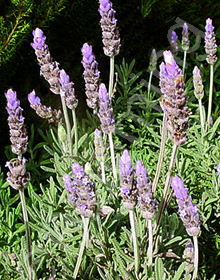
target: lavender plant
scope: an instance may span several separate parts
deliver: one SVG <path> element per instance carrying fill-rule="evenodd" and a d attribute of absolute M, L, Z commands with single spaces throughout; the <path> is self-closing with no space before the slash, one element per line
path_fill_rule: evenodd
<path fill-rule="evenodd" d="M 186 93 L 191 94 L 187 81 L 183 81 L 185 63 L 181 71 L 170 51 L 163 51 L 164 61 L 160 65 L 160 87 L 162 94 L 160 103 L 163 113 L 162 127 L 159 112 L 156 119 L 152 113 L 153 122 L 143 127 L 145 114 L 143 110 L 142 97 L 149 97 L 150 105 L 159 103 L 158 100 L 150 100 L 154 95 L 149 93 L 155 89 L 149 85 L 146 92 L 142 94 L 143 83 L 135 85 L 140 74 L 130 76 L 134 65 L 134 61 L 128 66 L 123 59 L 122 66 L 117 66 L 119 79 L 117 89 L 121 95 L 114 103 L 113 94 L 117 97 L 117 93 L 114 89 L 114 57 L 119 53 L 120 45 L 119 33 L 116 25 L 115 12 L 110 1 L 102 0 L 99 8 L 104 49 L 104 54 L 110 57 L 109 90 L 100 80 L 101 75 L 91 47 L 86 42 L 82 47 L 85 87 L 87 98 L 87 105 L 97 113 L 101 123 L 101 131 L 94 115 L 88 120 L 89 128 L 83 120 L 77 133 L 75 110 L 78 102 L 76 98 L 73 85 L 65 71 L 59 68 L 59 64 L 52 59 L 42 31 L 38 28 L 33 31 L 34 40 L 32 44 L 41 68 L 40 72 L 49 83 L 51 91 L 60 95 L 63 112 L 43 106 L 33 90 L 28 96 L 31 107 L 42 117 L 59 125 L 43 134 L 45 149 L 51 157 L 41 163 L 42 170 L 51 175 L 46 183 L 33 186 L 30 182 L 30 175 L 26 170 L 26 159 L 22 156 L 26 152 L 28 140 L 19 100 L 11 89 L 6 93 L 12 151 L 19 157 L 8 162 L 8 182 L 13 188 L 23 193 L 28 184 L 30 198 L 32 205 L 28 207 L 33 235 L 35 239 L 35 270 L 39 279 L 85 279 L 176 279 L 207 279 L 198 260 L 198 244 L 202 253 L 204 242 L 204 231 L 212 229 L 211 217 L 217 224 L 220 210 L 219 169 L 219 154 L 218 127 L 220 120 L 216 121 L 206 134 L 201 101 L 203 94 L 203 86 L 199 69 L 195 67 L 193 72 L 194 94 L 199 101 L 200 123 L 196 123 L 197 115 L 190 119 L 190 108 L 194 115 L 194 107 L 187 103 Z M 132 139 L 137 139 L 129 146 L 126 140 L 111 136 L 117 129 L 116 118 L 121 116 L 121 112 L 115 104 L 119 104 L 124 96 L 135 98 L 138 92 L 138 100 L 130 98 L 127 115 L 132 128 Z M 206 28 L 207 32 L 206 37 L 207 61 L 213 66 L 216 60 L 214 32 L 209 18 Z M 34 278 L 31 255 L 30 236 L 26 210 L 23 211 L 26 228 L 27 243 L 29 247 L 29 280 Z M 182 48 L 184 52 L 184 63 L 189 46 L 188 27 L 185 23 L 183 27 Z M 149 68 L 150 72 L 149 84 L 156 68 L 157 54 L 153 49 Z M 179 176 L 172 177 L 174 171 L 182 176 L 190 189 L 191 197 Z M 115 148 L 116 140 L 120 151 L 119 164 L 116 165 Z M 77 159 L 70 156 L 73 151 L 72 135 L 75 131 L 74 156 L 78 155 Z M 179 218 L 177 214 L 175 202 L 172 198 L 173 190 L 177 200 Z M 106 134 L 110 145 L 111 165 L 106 142 Z M 160 142 L 160 129 L 162 130 L 159 160 L 156 156 Z M 72 112 L 73 128 L 70 123 L 68 112 L 69 108 Z M 136 111 L 133 115 L 131 101 L 135 101 Z M 21 264 L 23 252 L 22 245 L 18 257 Z M 120 186 L 117 181 L 117 167 L 120 175 Z M 177 36 L 173 32 L 173 44 L 177 42 Z M 197 207 L 192 199 L 199 204 L 200 218 Z M 65 125 L 62 124 L 62 112 L 65 119 Z M 78 133 L 84 134 L 78 141 Z M 171 141 L 166 139 L 167 131 Z M 131 162 L 136 162 L 135 170 Z M 154 177 L 153 185 L 149 179 Z M 169 192 L 170 183 L 173 189 Z M 194 245 L 188 236 L 193 238 Z M 136 127 L 131 123 L 136 121 Z M 0 200 L 4 202 L 2 194 Z M 201 253 L 200 263 L 203 257 Z"/>
<path fill-rule="evenodd" d="M 23 109 L 20 107 L 20 103 L 15 92 L 9 89 L 5 95 L 7 99 L 7 106 L 6 108 L 9 115 L 8 120 L 9 127 L 10 131 L 10 136 L 12 152 L 16 154 L 18 157 L 12 159 L 6 163 L 6 167 L 8 167 L 9 171 L 7 174 L 7 180 L 10 186 L 19 192 L 21 203 L 24 222 L 25 226 L 28 258 L 28 271 L 27 276 L 29 280 L 33 279 L 33 271 L 32 252 L 32 248 L 28 216 L 24 193 L 24 189 L 28 186 L 30 178 L 30 173 L 26 171 L 26 159 L 22 156 L 26 151 L 28 143 L 28 138 L 26 128 L 24 124 L 24 118 L 22 114 Z"/>

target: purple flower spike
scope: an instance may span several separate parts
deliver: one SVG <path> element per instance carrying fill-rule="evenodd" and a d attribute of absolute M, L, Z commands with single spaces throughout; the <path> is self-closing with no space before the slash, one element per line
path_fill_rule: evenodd
<path fill-rule="evenodd" d="M 113 110 L 110 103 L 106 87 L 104 83 L 101 83 L 99 87 L 99 106 L 100 106 L 98 115 L 100 119 L 101 123 L 101 127 L 103 132 L 108 134 L 114 131 L 115 127 L 115 121 L 112 116 L 113 114 Z"/>
<path fill-rule="evenodd" d="M 140 160 L 138 160 L 136 164 L 137 187 L 138 191 L 138 206 L 141 210 L 142 216 L 146 219 L 152 219 L 156 211 L 158 202 L 153 198 L 152 187 L 152 185 L 149 178 L 148 177 L 147 171 L 146 169 Z"/>
<path fill-rule="evenodd" d="M 60 110 L 51 109 L 51 108 L 41 104 L 40 98 L 37 96 L 36 95 L 34 90 L 28 95 L 28 99 L 30 103 L 30 107 L 35 110 L 36 114 L 42 118 L 45 119 L 47 119 L 49 123 L 54 123 L 56 124 L 62 121 L 62 114 Z"/>
<path fill-rule="evenodd" d="M 190 45 L 189 41 L 188 32 L 188 25 L 185 23 L 184 22 L 182 33 L 182 43 L 181 45 L 183 50 L 186 51 L 189 49 L 189 45 Z"/>
<path fill-rule="evenodd" d="M 175 31 L 172 31 L 171 40 L 171 50 L 174 56 L 175 55 L 176 55 L 178 51 L 178 45 L 177 41 L 178 37 Z"/>
<path fill-rule="evenodd" d="M 215 38 L 214 28 L 212 24 L 212 21 L 209 17 L 206 21 L 205 31 L 206 29 L 205 36 L 205 49 L 207 56 L 207 58 L 206 59 L 209 64 L 213 64 L 216 62 L 217 58 L 217 56 L 215 55 L 217 51 L 216 39 Z"/>
<path fill-rule="evenodd" d="M 175 195 L 178 199 L 182 199 L 183 200 L 187 198 L 188 190 L 189 189 L 185 188 L 183 182 L 181 178 L 179 178 L 175 173 L 175 177 L 172 177 L 171 180 L 171 185 L 174 190 L 175 194 Z"/>
<path fill-rule="evenodd" d="M 119 32 L 116 25 L 117 21 L 115 18 L 115 12 L 112 8 L 112 4 L 111 1 L 107 0 L 100 0 L 100 5 L 99 10 L 101 17 L 100 23 L 101 23 L 102 32 L 102 36 L 103 40 L 102 40 L 104 47 L 104 52 L 106 56 L 112 57 L 118 54 L 119 53 L 120 45 L 120 37 Z"/>
<path fill-rule="evenodd" d="M 29 94 L 28 95 L 28 101 L 29 101 L 31 105 L 38 107 L 40 104 L 40 98 L 37 96 L 36 95 L 34 90 Z"/>
<path fill-rule="evenodd" d="M 91 108 L 96 109 L 98 105 L 99 93 L 100 74 L 98 70 L 98 63 L 96 62 L 94 54 L 92 52 L 92 47 L 85 43 L 82 48 L 82 52 L 83 56 L 82 62 L 84 69 L 83 75 L 84 75 L 85 84 L 87 99 L 87 105 Z"/>
<path fill-rule="evenodd" d="M 184 85 L 182 73 L 175 61 L 171 52 L 172 51 L 164 51 L 164 58 L 165 64 L 163 61 L 160 66 L 160 84 L 161 92 L 163 93 L 162 98 L 160 104 L 163 110 L 167 115 L 167 127 L 169 132 L 169 136 L 176 145 L 182 145 L 186 140 L 186 132 L 188 128 L 188 123 L 189 111 L 187 105 L 186 95 L 184 92 Z"/>
<path fill-rule="evenodd" d="M 78 103 L 78 100 L 76 99 L 74 87 L 73 88 L 74 83 L 69 81 L 69 77 L 66 73 L 65 70 L 62 69 L 60 72 L 60 76 L 59 81 L 61 85 L 61 96 L 63 93 L 65 100 L 66 104 L 69 109 L 71 109 L 71 110 L 76 108 Z"/>
<path fill-rule="evenodd" d="M 46 38 L 43 34 L 43 31 L 41 29 L 37 28 L 34 31 L 33 29 L 33 33 L 32 31 L 34 37 L 33 42 L 32 44 L 31 42 L 31 46 L 36 50 L 36 49 L 41 50 L 45 47 L 45 42 Z"/>
<path fill-rule="evenodd" d="M 200 230 L 200 221 L 198 213 L 198 209 L 192 202 L 191 198 L 188 194 L 188 189 L 183 187 L 185 186 L 184 185 L 182 179 L 175 175 L 175 177 L 171 178 L 171 185 L 174 190 L 177 201 L 179 208 L 178 212 L 182 220 L 187 232 L 190 236 L 197 236 Z"/>
<path fill-rule="evenodd" d="M 121 180 L 121 195 L 123 199 L 123 203 L 124 207 L 128 209 L 132 209 L 135 207 L 137 199 L 137 192 L 136 185 L 134 181 L 134 177 L 132 165 L 132 161 L 128 151 L 126 150 L 125 149 L 122 155 L 119 159 L 119 169 Z"/>
<path fill-rule="evenodd" d="M 10 140 L 12 144 L 11 146 L 12 148 L 12 152 L 18 155 L 20 155 L 26 152 L 28 142 L 28 138 L 26 129 L 24 123 L 24 116 L 23 118 L 22 113 L 23 109 L 20 106 L 20 102 L 17 98 L 16 92 L 13 92 L 10 88 L 5 95 L 7 99 L 7 106 L 6 108 L 9 115 L 8 117 L 8 121 L 10 132 Z"/>
<path fill-rule="evenodd" d="M 67 191 L 68 195 L 68 199 L 73 207 L 76 209 L 77 213 L 84 216 L 85 217 L 91 217 L 94 212 L 95 208 L 96 198 L 94 191 L 94 185 L 90 180 L 87 174 L 84 172 L 82 167 L 76 162 L 72 164 L 72 170 L 75 180 L 76 181 L 72 181 L 70 176 L 67 174 L 64 175 L 63 178 L 64 185 Z"/>

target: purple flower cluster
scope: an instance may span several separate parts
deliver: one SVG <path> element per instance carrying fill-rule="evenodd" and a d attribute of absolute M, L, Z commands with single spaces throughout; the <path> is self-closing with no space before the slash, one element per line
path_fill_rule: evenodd
<path fill-rule="evenodd" d="M 174 191 L 177 201 L 179 208 L 178 212 L 182 220 L 187 232 L 190 236 L 197 236 L 200 230 L 200 219 L 198 213 L 198 208 L 192 202 L 190 195 L 188 195 L 188 189 L 184 187 L 183 180 L 176 175 L 174 175 L 176 176 L 171 178 L 171 185 Z"/>
<path fill-rule="evenodd" d="M 163 61 L 160 66 L 160 87 L 163 94 L 160 104 L 163 110 L 167 115 L 167 126 L 169 133 L 170 137 L 174 142 L 177 145 L 183 144 L 186 140 L 186 132 L 188 128 L 188 123 L 189 111 L 187 105 L 186 95 L 184 92 L 184 85 L 182 73 L 175 61 L 172 55 L 171 51 L 164 51 L 164 58 L 165 64 Z"/>
<path fill-rule="evenodd" d="M 120 37 L 119 32 L 116 25 L 117 21 L 115 18 L 115 10 L 112 9 L 112 2 L 108 0 L 100 0 L 100 5 L 99 10 L 101 17 L 100 24 L 101 22 L 102 34 L 102 40 L 104 47 L 104 52 L 106 56 L 112 57 L 118 54 L 119 53 L 120 45 Z"/>
<path fill-rule="evenodd" d="M 121 189 L 120 189 L 124 207 L 130 210 L 134 208 L 136 204 L 140 208 L 142 215 L 145 219 L 152 219 L 156 211 L 158 202 L 153 198 L 152 186 L 147 174 L 147 171 L 140 160 L 137 160 L 135 174 L 136 172 L 136 182 L 134 176 L 134 171 L 132 165 L 132 161 L 128 151 L 124 150 L 123 154 L 119 159 L 119 169 L 121 180 Z"/>
<path fill-rule="evenodd" d="M 61 85 L 61 90 L 60 94 L 62 95 L 62 94 L 64 95 L 66 104 L 69 109 L 71 109 L 71 110 L 76 108 L 78 103 L 78 100 L 76 99 L 74 87 L 73 88 L 74 83 L 69 81 L 69 77 L 66 73 L 64 69 L 63 68 L 60 72 L 60 77 L 59 81 Z"/>
<path fill-rule="evenodd" d="M 125 149 L 122 155 L 119 159 L 119 169 L 121 180 L 121 195 L 123 199 L 123 204 L 125 208 L 130 210 L 134 208 L 136 204 L 137 200 L 137 191 L 136 184 L 134 181 L 134 174 L 132 166 L 132 161 L 128 151 L 126 150 Z"/>
<path fill-rule="evenodd" d="M 101 128 L 104 133 L 108 134 L 114 131 L 115 129 L 115 121 L 112 116 L 113 116 L 113 110 L 111 105 L 110 102 L 105 84 L 103 83 L 101 83 L 99 87 L 99 111 L 98 115 L 100 119 L 101 123 Z"/>
<path fill-rule="evenodd" d="M 186 243 L 186 247 L 183 254 L 183 260 L 184 258 L 186 262 L 185 263 L 185 271 L 188 273 L 192 272 L 194 268 L 194 247 L 192 242 L 189 238 L 189 241 Z"/>
<path fill-rule="evenodd" d="M 197 99 L 202 99 L 204 95 L 204 91 L 203 87 L 202 80 L 199 68 L 196 66 L 195 65 L 193 72 L 193 77 L 194 89 L 194 93 Z"/>
<path fill-rule="evenodd" d="M 18 155 L 20 155 L 26 152 L 28 142 L 28 138 L 26 129 L 24 123 L 24 116 L 23 118 L 22 113 L 23 109 L 20 106 L 20 102 L 17 98 L 16 92 L 12 91 L 12 89 L 9 89 L 5 95 L 7 99 L 7 106 L 6 108 L 9 115 L 8 118 L 8 122 L 10 130 L 10 140 L 12 144 L 12 152 Z"/>
<path fill-rule="evenodd" d="M 47 119 L 49 123 L 57 123 L 62 122 L 62 114 L 60 110 L 51 109 L 51 108 L 41 104 L 40 98 L 37 96 L 36 95 L 34 89 L 32 92 L 28 94 L 28 98 L 31 108 L 34 109 L 37 115 L 44 119 Z"/>
<path fill-rule="evenodd" d="M 172 31 L 171 38 L 171 44 L 170 42 L 171 46 L 171 51 L 173 55 L 176 55 L 178 51 L 178 42 L 177 44 L 178 37 L 175 31 Z"/>
<path fill-rule="evenodd" d="M 182 33 L 182 42 L 181 46 L 184 51 L 187 51 L 189 48 L 190 43 L 189 42 L 188 29 L 188 25 L 185 23 L 184 22 Z"/>
<path fill-rule="evenodd" d="M 209 17 L 206 21 L 205 31 L 206 29 L 205 36 L 205 49 L 207 56 L 207 58 L 206 59 L 209 64 L 213 64 L 216 62 L 217 58 L 216 56 L 217 48 L 214 30 L 214 28 L 212 24 L 212 21 Z"/>
<path fill-rule="evenodd" d="M 36 28 L 33 32 L 33 43 L 30 44 L 34 48 L 37 59 L 40 66 L 40 73 L 46 80 L 50 85 L 50 89 L 53 93 L 58 94 L 64 95 L 68 107 L 72 108 L 77 106 L 77 101 L 75 96 L 72 82 L 69 82 L 69 78 L 66 74 L 64 70 L 59 70 L 59 63 L 53 60 L 50 54 L 48 46 L 45 43 L 46 38 L 44 35 L 42 29 Z"/>
<path fill-rule="evenodd" d="M 87 104 L 90 108 L 95 109 L 96 109 L 98 105 L 99 93 L 100 73 L 98 70 L 98 64 L 95 59 L 95 57 L 92 51 L 92 47 L 85 43 L 81 49 L 83 56 L 82 62 L 84 69 L 83 75 L 84 75 L 85 84 L 87 99 Z"/>
<path fill-rule="evenodd" d="M 138 191 L 138 206 L 141 210 L 142 216 L 146 219 L 152 219 L 155 213 L 157 208 L 158 203 L 155 198 L 154 200 L 152 189 L 152 185 L 148 176 L 146 168 L 145 168 L 140 160 L 138 160 L 136 164 L 137 187 Z"/>
<path fill-rule="evenodd" d="M 76 162 L 72 164 L 72 172 L 75 179 L 75 181 L 72 181 L 70 176 L 67 174 L 64 175 L 63 178 L 64 185 L 66 189 L 68 194 L 68 198 L 73 207 L 76 209 L 77 213 L 84 216 L 85 217 L 91 217 L 94 212 L 95 208 L 96 199 L 94 191 L 94 185 L 90 180 L 87 174 L 84 172 L 82 167 Z"/>

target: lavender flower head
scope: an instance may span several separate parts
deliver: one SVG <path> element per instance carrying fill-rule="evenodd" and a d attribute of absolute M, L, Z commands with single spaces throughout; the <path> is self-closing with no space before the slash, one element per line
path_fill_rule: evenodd
<path fill-rule="evenodd" d="M 20 102 L 17 98 L 16 92 L 12 91 L 12 89 L 9 89 L 5 95 L 7 99 L 7 106 L 6 108 L 9 115 L 8 117 L 8 121 L 10 132 L 10 137 L 12 152 L 18 155 L 20 155 L 26 152 L 28 142 L 28 138 L 26 129 L 24 123 L 24 116 L 23 118 L 22 113 L 23 109 L 20 106 Z"/>
<path fill-rule="evenodd" d="M 115 10 L 112 9 L 112 2 L 108 0 L 100 0 L 100 5 L 99 10 L 101 17 L 100 24 L 101 22 L 102 34 L 102 41 L 104 46 L 103 49 L 106 56 L 112 57 L 118 54 L 119 53 L 120 45 L 120 37 L 119 32 L 116 25 L 117 21 L 115 18 Z"/>
<path fill-rule="evenodd" d="M 74 87 L 73 88 L 74 83 L 69 81 L 69 77 L 66 73 L 65 70 L 62 69 L 60 72 L 60 76 L 59 81 L 61 85 L 61 90 L 60 94 L 64 96 L 67 107 L 72 110 L 76 108 L 78 103 L 78 100 L 76 99 Z"/>
<path fill-rule="evenodd" d="M 36 95 L 35 91 L 33 90 L 32 92 L 28 94 L 28 100 L 32 109 L 34 109 L 37 115 L 44 119 L 47 119 L 49 123 L 54 123 L 56 124 L 62 121 L 62 114 L 60 110 L 51 109 L 51 108 L 41 104 L 41 101 L 39 97 L 37 96 Z"/>
<path fill-rule="evenodd" d="M 186 95 L 184 92 L 184 85 L 182 73 L 175 61 L 171 52 L 172 51 L 164 51 L 164 58 L 165 64 L 163 61 L 160 66 L 160 87 L 163 94 L 160 104 L 163 110 L 167 115 L 167 126 L 171 140 L 177 145 L 183 144 L 186 140 L 186 132 L 188 128 L 188 123 L 189 111 L 187 105 Z"/>
<path fill-rule="evenodd" d="M 140 160 L 138 160 L 136 164 L 136 169 L 138 196 L 138 206 L 141 210 L 142 216 L 146 219 L 152 219 L 156 211 L 158 202 L 153 198 L 152 185 L 148 176 L 146 168 L 145 168 Z"/>
<path fill-rule="evenodd" d="M 96 109 L 98 105 L 99 93 L 100 73 L 98 70 L 98 63 L 96 62 L 94 54 L 92 52 L 92 47 L 85 43 L 81 49 L 83 56 L 82 62 L 84 69 L 83 75 L 84 75 L 85 84 L 87 99 L 87 105 L 91 108 Z"/>
<path fill-rule="evenodd" d="M 70 176 L 67 174 L 64 175 L 63 178 L 64 185 L 66 189 L 68 194 L 68 198 L 73 207 L 76 209 L 77 213 L 84 216 L 85 217 L 91 217 L 94 212 L 95 208 L 96 199 L 94 191 L 94 185 L 90 180 L 87 174 L 84 172 L 82 167 L 76 162 L 72 164 L 72 172 L 74 176 L 75 180 L 76 181 L 72 181 Z"/>
<path fill-rule="evenodd" d="M 149 70 L 151 71 L 155 71 L 156 70 L 157 60 L 156 50 L 154 49 L 153 48 L 151 55 L 149 66 Z"/>
<path fill-rule="evenodd" d="M 171 38 L 171 44 L 170 42 L 171 46 L 171 52 L 174 54 L 172 55 L 176 55 L 178 51 L 178 42 L 177 44 L 178 37 L 175 31 L 172 31 Z"/>
<path fill-rule="evenodd" d="M 183 253 L 183 259 L 185 259 L 185 270 L 188 274 L 192 272 L 194 268 L 194 247 L 192 242 L 189 238 L 189 240 L 186 244 L 186 247 Z"/>
<path fill-rule="evenodd" d="M 50 89 L 53 93 L 58 94 L 60 94 L 60 85 L 59 81 L 60 71 L 58 62 L 52 60 L 48 47 L 45 43 L 46 38 L 44 35 L 42 30 L 38 28 L 36 28 L 33 32 L 33 43 L 30 45 L 34 48 L 37 59 L 40 66 L 40 73 L 50 85 Z"/>
<path fill-rule="evenodd" d="M 134 208 L 136 204 L 137 198 L 137 192 L 136 185 L 134 181 L 134 177 L 132 165 L 132 161 L 130 157 L 129 152 L 125 149 L 122 155 L 119 159 L 119 169 L 121 181 L 121 195 L 123 199 L 123 204 L 125 208 L 130 210 Z"/>
<path fill-rule="evenodd" d="M 176 176 L 171 178 L 171 185 L 174 191 L 177 201 L 179 208 L 178 212 L 182 220 L 187 232 L 190 236 L 197 236 L 200 230 L 200 219 L 198 213 L 198 208 L 192 202 L 191 198 L 188 194 L 188 189 L 183 187 L 185 186 L 184 185 L 182 179 L 175 175 Z"/>
<path fill-rule="evenodd" d="M 185 23 L 184 22 L 182 33 L 182 42 L 181 46 L 184 51 L 187 51 L 189 48 L 190 42 L 189 44 L 188 29 L 188 25 Z"/>
<path fill-rule="evenodd" d="M 195 65 L 193 72 L 193 77 L 194 89 L 194 93 L 197 99 L 202 99 L 204 95 L 204 91 L 202 81 L 201 74 L 199 68 L 196 66 Z"/>
<path fill-rule="evenodd" d="M 115 121 L 112 116 L 113 116 L 113 110 L 111 105 L 110 102 L 105 84 L 103 83 L 101 83 L 99 87 L 99 106 L 100 106 L 98 115 L 100 119 L 101 123 L 101 128 L 104 133 L 108 134 L 114 131 L 115 129 Z"/>
<path fill-rule="evenodd" d="M 209 64 L 213 64 L 216 62 L 217 58 L 215 54 L 216 54 L 217 50 L 216 40 L 215 37 L 214 28 L 212 24 L 212 19 L 208 18 L 206 21 L 205 31 L 206 29 L 205 36 L 205 49 L 207 56 L 207 58 L 206 59 Z"/>

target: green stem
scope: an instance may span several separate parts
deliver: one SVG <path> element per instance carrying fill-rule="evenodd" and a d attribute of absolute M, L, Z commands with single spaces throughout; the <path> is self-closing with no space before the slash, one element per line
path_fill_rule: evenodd
<path fill-rule="evenodd" d="M 110 149 L 111 156 L 111 160 L 113 172 L 113 174 L 115 182 L 117 182 L 117 176 L 116 165 L 115 161 L 114 146 L 112 137 L 112 133 L 111 131 L 108 135 L 109 139 Z"/>
<path fill-rule="evenodd" d="M 184 55 L 183 66 L 182 73 L 184 77 L 185 70 L 186 60 L 187 51 L 184 51 Z"/>
<path fill-rule="evenodd" d="M 102 181 L 105 185 L 106 182 L 105 173 L 105 168 L 104 161 L 102 161 L 100 162 L 101 168 L 102 177 Z"/>
<path fill-rule="evenodd" d="M 19 190 L 19 192 L 22 208 L 23 218 L 25 225 L 26 234 L 26 238 L 28 253 L 28 271 L 29 275 L 28 280 L 32 280 L 33 278 L 33 270 L 32 253 L 32 246 L 31 242 L 30 229 L 29 225 L 27 209 L 25 199 L 24 190 Z"/>
<path fill-rule="evenodd" d="M 202 104 L 202 100 L 200 99 L 198 100 L 199 104 L 199 108 L 200 116 L 200 121 L 201 125 L 202 135 L 204 135 L 205 127 L 204 122 L 203 111 Z"/>
<path fill-rule="evenodd" d="M 159 207 L 159 211 L 157 216 L 155 232 L 156 230 L 156 233 L 159 227 L 162 215 L 164 210 L 167 205 L 167 198 L 168 190 L 170 185 L 171 179 L 171 175 L 175 162 L 176 155 L 178 147 L 179 146 L 174 143 L 172 154 L 170 162 L 170 166 L 169 167 L 167 176 L 164 189 L 163 196 Z"/>
<path fill-rule="evenodd" d="M 73 122 L 74 130 L 75 142 L 74 155 L 77 156 L 78 152 L 78 137 L 77 122 L 75 109 L 72 109 L 72 114 Z"/>
<path fill-rule="evenodd" d="M 109 96 L 110 102 L 113 96 L 113 91 L 114 75 L 114 56 L 110 57 L 110 66 L 109 81 Z"/>
<path fill-rule="evenodd" d="M 86 245 L 88 240 L 89 235 L 88 234 L 89 222 L 89 218 L 85 218 L 83 217 L 84 230 L 83 235 L 82 241 L 80 247 L 80 249 L 78 255 L 77 261 L 73 274 L 73 279 L 77 279 L 76 278 L 78 274 L 79 270 L 81 264 L 84 251 Z"/>
<path fill-rule="evenodd" d="M 192 279 L 193 280 L 197 279 L 198 269 L 198 261 L 199 257 L 198 248 L 198 241 L 197 236 L 193 236 L 194 246 L 194 269 Z"/>
<path fill-rule="evenodd" d="M 210 127 L 210 121 L 212 109 L 212 102 L 213 86 L 214 71 L 214 67 L 212 63 L 210 66 L 210 80 L 209 95 L 208 113 L 207 118 L 207 125 L 209 129 Z"/>
<path fill-rule="evenodd" d="M 71 136 L 71 129 L 68 113 L 63 94 L 60 94 L 61 98 L 61 100 L 64 116 L 67 132 L 67 138 L 69 146 L 69 150 L 71 157 L 73 154 L 73 148 Z"/>
<path fill-rule="evenodd" d="M 150 73 L 148 85 L 148 99 L 149 97 L 150 92 L 152 77 L 153 71 L 150 71 Z"/>
<path fill-rule="evenodd" d="M 152 224 L 152 220 L 147 220 L 148 230 L 148 247 L 147 254 L 148 262 L 149 266 L 152 266 L 153 260 L 153 233 Z"/>
<path fill-rule="evenodd" d="M 136 230 L 135 225 L 135 216 L 133 208 L 132 210 L 129 210 L 129 216 L 131 228 L 133 243 L 134 251 L 135 267 L 135 273 L 138 274 L 139 268 L 139 261 L 140 263 L 139 256 L 139 250 L 138 246 Z"/>
<path fill-rule="evenodd" d="M 162 166 L 165 149 L 165 145 L 167 132 L 166 124 L 167 120 L 167 115 L 165 112 L 163 115 L 163 120 L 161 136 L 160 152 L 159 155 L 157 166 L 155 177 L 153 183 L 152 190 L 154 194 L 156 194 L 155 193 L 159 178 Z"/>

